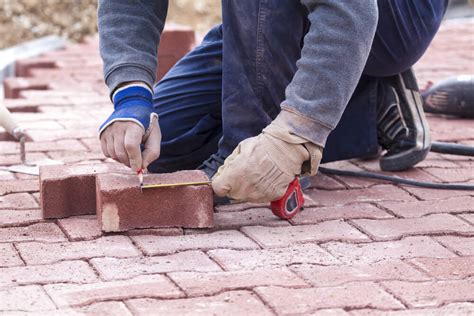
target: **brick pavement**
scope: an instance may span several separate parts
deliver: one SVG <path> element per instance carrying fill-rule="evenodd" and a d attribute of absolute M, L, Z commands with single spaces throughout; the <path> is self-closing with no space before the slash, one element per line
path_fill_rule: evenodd
<path fill-rule="evenodd" d="M 312 199 L 311 206 L 289 222 L 275 219 L 265 204 L 240 204 L 217 208 L 215 229 L 153 229 L 135 230 L 120 234 L 103 235 L 93 215 L 43 221 L 39 207 L 38 180 L 33 176 L 14 174 L 2 171 L 0 175 L 0 314 L 91 315 L 208 314 L 254 315 L 293 314 L 337 315 L 367 315 L 474 314 L 474 194 L 463 191 L 437 191 L 324 175 L 317 176 L 307 194 Z M 80 44 L 71 44 L 65 50 L 54 52 L 21 63 L 22 80 L 10 79 L 16 99 L 6 99 L 5 103 L 35 140 L 27 144 L 28 158 L 39 159 L 47 157 L 61 160 L 68 164 L 99 163 L 109 162 L 101 155 L 96 130 L 111 110 L 106 89 L 102 82 L 97 38 L 91 38 Z M 449 75 L 474 72 L 474 22 L 445 23 L 428 52 L 416 67 L 422 85 L 427 80 L 436 80 Z M 473 159 L 431 153 L 415 170 L 404 172 L 401 176 L 437 181 L 474 182 Z M 468 120 L 429 116 L 435 140 L 461 141 L 467 144 L 474 144 L 473 122 Z M 0 167 L 18 163 L 17 146 L 0 130 Z M 342 168 L 378 170 L 376 161 L 351 161 L 334 164 Z"/>

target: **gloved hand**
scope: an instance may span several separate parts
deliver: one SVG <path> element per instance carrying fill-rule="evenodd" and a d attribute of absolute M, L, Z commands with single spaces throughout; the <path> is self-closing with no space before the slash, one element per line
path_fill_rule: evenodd
<path fill-rule="evenodd" d="M 137 83 L 133 83 L 118 89 L 113 95 L 114 111 L 109 117 L 101 126 L 99 130 L 102 150 L 105 156 L 109 157 L 126 165 L 137 171 L 142 168 L 146 169 L 148 165 L 159 157 L 161 140 L 161 132 L 158 123 L 158 115 L 153 111 L 152 98 L 152 92 L 145 84 Z M 142 153 L 141 146 L 142 142 L 144 145 L 144 149 Z"/>
<path fill-rule="evenodd" d="M 322 148 L 300 137 L 293 134 L 285 127 L 272 122 L 260 135 L 242 141 L 219 169 L 213 178 L 212 185 L 215 194 L 219 196 L 226 196 L 232 199 L 253 202 L 269 202 L 281 198 L 285 193 L 291 181 L 298 175 L 303 173 L 312 175 L 316 174 L 322 155 Z"/>

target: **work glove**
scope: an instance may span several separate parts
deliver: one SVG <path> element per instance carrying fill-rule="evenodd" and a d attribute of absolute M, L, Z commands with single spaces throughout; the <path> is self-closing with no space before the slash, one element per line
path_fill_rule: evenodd
<path fill-rule="evenodd" d="M 158 123 L 158 116 L 153 110 L 152 93 L 149 87 L 141 83 L 134 83 L 117 89 L 113 95 L 114 111 L 102 125 L 99 130 L 99 135 L 101 143 L 101 147 L 104 155 L 124 164 L 136 171 L 142 169 L 146 169 L 148 165 L 159 157 L 161 140 L 161 132 Z M 141 147 L 143 143 L 143 152 Z"/>
<path fill-rule="evenodd" d="M 288 128 L 272 122 L 269 126 L 264 129 L 260 135 L 242 141 L 219 169 L 213 178 L 212 185 L 215 194 L 219 196 L 226 196 L 232 199 L 253 202 L 268 202 L 280 199 L 285 193 L 291 181 L 298 175 L 302 174 L 315 175 L 322 156 L 322 148 L 290 132 Z"/>

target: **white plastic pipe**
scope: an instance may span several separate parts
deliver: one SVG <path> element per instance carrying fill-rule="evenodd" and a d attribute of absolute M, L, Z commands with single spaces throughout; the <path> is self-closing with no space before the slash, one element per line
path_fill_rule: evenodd
<path fill-rule="evenodd" d="M 10 112 L 9 111 L 0 101 L 0 126 L 4 127 L 8 133 L 9 133 L 13 136 L 16 137 L 15 133 L 16 131 L 19 127 L 17 123 Z"/>

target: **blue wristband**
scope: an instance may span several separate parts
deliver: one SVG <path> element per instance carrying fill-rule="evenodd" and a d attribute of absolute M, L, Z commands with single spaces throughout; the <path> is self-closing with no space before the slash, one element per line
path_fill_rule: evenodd
<path fill-rule="evenodd" d="M 117 92 L 113 97 L 114 111 L 100 127 L 98 132 L 100 133 L 113 123 L 117 121 L 132 121 L 140 125 L 144 130 L 145 133 L 150 126 L 152 117 L 157 115 L 153 110 L 153 104 L 152 93 L 147 89 L 141 86 L 131 86 Z"/>

